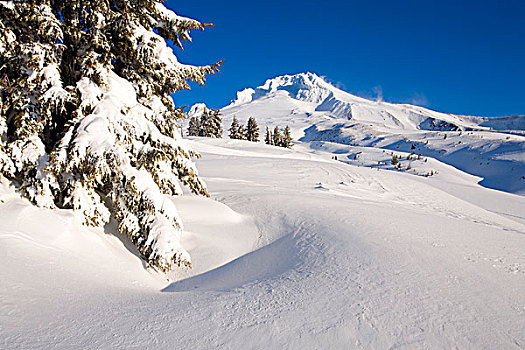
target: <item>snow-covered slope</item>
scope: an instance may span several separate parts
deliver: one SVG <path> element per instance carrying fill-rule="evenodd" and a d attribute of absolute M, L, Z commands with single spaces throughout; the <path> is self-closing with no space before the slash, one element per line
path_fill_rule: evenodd
<path fill-rule="evenodd" d="M 525 130 L 525 116 L 513 116 L 497 118 L 487 118 L 455 115 L 436 112 L 425 108 L 406 104 L 394 104 L 381 101 L 373 101 L 356 96 L 339 89 L 330 84 L 320 77 L 313 73 L 302 73 L 294 75 L 283 75 L 266 81 L 263 85 L 253 89 L 249 88 L 237 93 L 237 97 L 229 107 L 238 107 L 260 99 L 277 96 L 285 91 L 289 97 L 303 102 L 310 103 L 315 107 L 311 113 L 322 112 L 336 118 L 375 124 L 391 128 L 410 130 L 467 130 L 472 129 L 487 130 L 491 128 L 498 130 Z"/>
<path fill-rule="evenodd" d="M 204 156 L 197 163 L 213 199 L 185 196 L 173 199 L 186 226 L 182 242 L 193 258 L 194 268 L 172 274 L 173 283 L 148 270 L 109 226 L 105 232 L 80 226 L 76 218 L 68 211 L 38 209 L 19 197 L 4 181 L 0 191 L 0 248 L 4 255 L 0 270 L 0 349 L 80 349 L 138 348 L 143 349 L 390 349 L 519 349 L 525 347 L 525 238 L 524 197 L 487 189 L 476 184 L 478 179 L 432 159 L 427 160 L 441 175 L 427 177 L 355 166 L 330 159 L 331 153 L 298 145 L 294 151 L 245 141 L 193 138 L 190 145 Z M 350 146 L 324 143 L 325 147 L 344 147 Z"/>
<path fill-rule="evenodd" d="M 243 90 L 237 94 L 237 99 L 222 109 L 226 130 L 234 114 L 243 122 L 250 116 L 256 117 L 263 133 L 265 127 L 290 125 L 295 138 L 305 142 L 319 141 L 371 148 L 379 148 L 418 154 L 434 158 L 482 178 L 481 183 L 485 186 L 515 193 L 525 193 L 525 116 L 513 116 L 498 118 L 487 118 L 455 115 L 436 112 L 422 107 L 369 100 L 349 94 L 329 84 L 322 78 L 312 73 L 303 73 L 295 75 L 286 75 L 267 80 L 262 86 Z"/>

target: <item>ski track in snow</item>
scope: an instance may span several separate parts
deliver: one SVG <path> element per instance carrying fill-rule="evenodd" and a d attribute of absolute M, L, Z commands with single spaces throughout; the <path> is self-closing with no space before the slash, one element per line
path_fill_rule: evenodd
<path fill-rule="evenodd" d="M 145 270 L 139 259 L 128 251 L 116 237 L 91 229 L 81 228 L 70 213 L 59 214 L 32 207 L 4 186 L 0 214 L 0 245 L 6 253 L 0 275 L 0 348 L 69 349 L 158 348 L 291 349 L 521 349 L 525 348 L 525 224 L 483 207 L 476 191 L 483 194 L 483 200 L 525 206 L 523 197 L 481 188 L 468 176 L 457 172 L 458 182 L 449 190 L 446 182 L 453 177 L 432 179 L 344 164 L 302 151 L 291 151 L 242 141 L 194 139 L 192 146 L 204 156 L 197 164 L 215 200 L 187 198 L 175 199 L 188 232 L 185 244 L 195 263 L 194 270 L 174 273 L 170 284 L 161 276 Z M 48 228 L 65 231 L 61 234 L 41 234 L 44 217 Z M 506 214 L 504 204 L 497 209 Z"/>

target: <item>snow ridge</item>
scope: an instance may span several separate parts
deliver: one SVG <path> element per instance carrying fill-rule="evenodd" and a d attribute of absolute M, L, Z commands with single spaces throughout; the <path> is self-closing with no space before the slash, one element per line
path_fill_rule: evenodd
<path fill-rule="evenodd" d="M 462 116 L 436 112 L 422 107 L 406 104 L 396 104 L 380 101 L 374 101 L 353 95 L 332 85 L 322 77 L 310 72 L 291 75 L 284 75 L 269 79 L 262 85 L 254 89 L 248 88 L 237 93 L 237 97 L 228 107 L 239 106 L 260 99 L 274 96 L 282 91 L 286 92 L 291 98 L 301 101 L 316 104 L 315 111 L 322 112 L 328 112 L 337 118 L 350 119 L 384 124 L 385 126 L 405 129 L 440 130 L 470 130 L 474 129 L 485 130 L 491 129 L 500 130 L 525 130 L 525 116 L 512 116 L 496 118 L 488 118 L 469 116 Z"/>

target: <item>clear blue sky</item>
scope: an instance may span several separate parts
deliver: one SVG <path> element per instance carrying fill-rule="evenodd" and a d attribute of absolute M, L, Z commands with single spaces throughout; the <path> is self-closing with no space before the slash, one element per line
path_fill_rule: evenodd
<path fill-rule="evenodd" d="M 186 45 L 184 51 L 175 50 L 181 62 L 192 64 L 207 64 L 224 58 L 224 66 L 218 75 L 210 77 L 205 87 L 194 86 L 192 91 L 174 94 L 177 105 L 190 104 L 202 101 L 215 108 L 222 107 L 235 97 L 235 92 L 246 87 L 254 87 L 277 75 L 311 71 L 324 76 L 347 91 L 366 97 L 375 97 L 380 91 L 385 101 L 416 103 L 443 112 L 488 116 L 525 114 L 525 0 L 478 1 L 448 0 L 368 1 L 316 0 L 218 1 L 214 0 L 180 1 L 168 0 L 167 5 L 179 14 L 207 22 L 213 22 L 216 26 L 203 32 L 193 31 L 193 42 Z"/>

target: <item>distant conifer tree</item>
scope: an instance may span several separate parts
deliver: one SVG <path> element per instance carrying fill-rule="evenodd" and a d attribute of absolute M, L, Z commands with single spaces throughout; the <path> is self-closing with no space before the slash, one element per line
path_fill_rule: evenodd
<path fill-rule="evenodd" d="M 211 131 L 211 137 L 218 138 L 222 138 L 223 129 L 222 126 L 222 119 L 220 116 L 220 110 L 212 109 L 210 109 L 210 117 L 209 119 L 210 123 L 209 123 Z"/>
<path fill-rule="evenodd" d="M 191 117 L 189 121 L 188 131 L 187 132 L 188 136 L 198 136 L 200 131 L 200 121 L 199 119 L 195 117 Z"/>
<path fill-rule="evenodd" d="M 247 132 L 246 128 L 242 125 L 240 125 L 238 129 L 238 136 L 240 140 L 247 140 Z"/>
<path fill-rule="evenodd" d="M 254 142 L 258 142 L 259 140 L 259 128 L 256 122 L 255 118 L 251 117 L 248 120 L 247 125 L 246 140 Z"/>
<path fill-rule="evenodd" d="M 393 155 L 392 158 L 391 164 L 393 165 L 397 165 L 399 162 L 399 157 L 397 155 Z"/>
<path fill-rule="evenodd" d="M 284 130 L 284 136 L 283 134 L 282 142 L 281 146 L 287 148 L 291 148 L 293 145 L 292 141 L 294 140 L 292 139 L 289 126 L 286 126 Z"/>
<path fill-rule="evenodd" d="M 205 108 L 202 114 L 200 122 L 201 127 L 200 129 L 199 136 L 214 138 L 222 138 L 222 131 L 223 133 L 222 124 L 222 119 L 220 116 L 220 110 L 216 110 L 212 108 Z"/>
<path fill-rule="evenodd" d="M 267 126 L 266 128 L 265 143 L 269 145 L 273 145 L 273 136 L 269 128 Z"/>
<path fill-rule="evenodd" d="M 283 136 L 278 126 L 275 126 L 273 133 L 273 145 L 278 146 L 282 146 L 283 138 Z"/>
<path fill-rule="evenodd" d="M 230 139 L 239 139 L 239 124 L 238 119 L 234 116 L 230 127 L 228 130 Z"/>
<path fill-rule="evenodd" d="M 204 108 L 204 109 L 201 115 L 199 123 L 199 132 L 198 136 L 206 137 L 210 137 L 210 132 L 209 123 L 208 121 L 210 116 L 207 108 Z"/>

